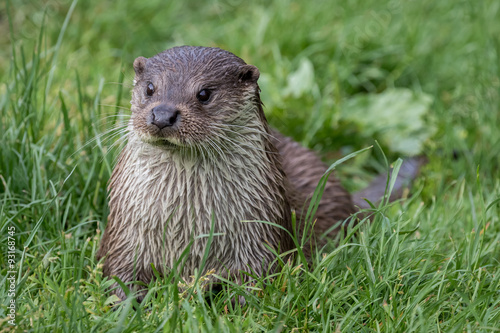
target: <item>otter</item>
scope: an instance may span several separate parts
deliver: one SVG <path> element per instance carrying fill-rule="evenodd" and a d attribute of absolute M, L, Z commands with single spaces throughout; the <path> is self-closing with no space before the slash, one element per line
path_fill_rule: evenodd
<path fill-rule="evenodd" d="M 131 116 L 128 126 L 128 140 L 119 157 L 109 182 L 109 217 L 96 258 L 104 258 L 103 273 L 107 277 L 116 276 L 124 282 L 141 281 L 147 284 L 153 277 L 152 263 L 160 273 L 166 273 L 189 247 L 182 273 L 183 278 L 190 277 L 205 259 L 205 271 L 214 270 L 220 276 L 244 283 L 249 279 L 242 271 L 263 276 L 276 270 L 276 253 L 291 253 L 295 247 L 292 238 L 292 211 L 296 212 L 296 221 L 304 220 L 310 197 L 327 168 L 316 154 L 269 127 L 263 111 L 258 82 L 260 70 L 227 51 L 217 48 L 184 46 L 169 49 L 150 58 L 138 57 L 134 62 L 135 77 L 131 103 Z M 357 211 L 349 194 L 334 175 L 330 175 L 316 213 L 314 231 L 319 235 Z M 125 299 L 125 292 L 115 284 L 114 292 L 121 299 Z M 206 258 L 204 259 L 210 232 L 214 235 Z"/>

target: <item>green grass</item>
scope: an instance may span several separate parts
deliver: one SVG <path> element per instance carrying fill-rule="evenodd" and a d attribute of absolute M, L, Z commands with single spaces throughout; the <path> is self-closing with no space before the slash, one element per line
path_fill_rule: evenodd
<path fill-rule="evenodd" d="M 313 5 L 307 1 L 169 1 L 54 1 L 9 0 L 0 9 L 0 153 L 0 282 L 0 326 L 3 331 L 80 332 L 236 331 L 401 332 L 500 332 L 500 157 L 500 3 L 496 1 L 323 1 Z M 360 96 L 374 96 L 404 88 L 433 100 L 422 121 L 433 134 L 422 142 L 429 163 L 415 183 L 409 199 L 379 208 L 370 223 L 362 222 L 355 233 L 349 226 L 339 238 L 337 246 L 318 258 L 312 268 L 290 262 L 272 279 L 258 280 L 243 307 L 230 304 L 235 295 L 248 293 L 246 289 L 234 285 L 207 304 L 197 285 L 189 285 L 184 293 L 167 277 L 151 283 L 148 300 L 135 308 L 129 299 L 113 310 L 107 300 L 105 281 L 94 257 L 107 215 L 106 185 L 118 150 L 110 148 L 118 137 L 100 134 L 119 125 L 128 113 L 133 61 L 137 56 L 151 56 L 169 47 L 183 44 L 217 46 L 227 49 L 260 68 L 262 93 L 269 121 L 277 129 L 316 150 L 329 162 L 379 141 L 390 162 L 400 157 L 380 131 L 373 133 L 345 116 L 345 106 Z M 385 171 L 383 159 L 375 149 L 339 166 L 339 175 L 350 191 L 364 186 L 374 174 Z M 8 229 L 15 226 L 17 327 L 8 324 Z M 301 74 L 307 85 L 294 84 L 290 77 Z"/>

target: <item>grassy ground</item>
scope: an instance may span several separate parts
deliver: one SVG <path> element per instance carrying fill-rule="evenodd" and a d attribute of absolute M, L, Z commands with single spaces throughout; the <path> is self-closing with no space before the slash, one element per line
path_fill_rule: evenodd
<path fill-rule="evenodd" d="M 100 331 L 133 332 L 184 331 L 453 332 L 500 331 L 500 158 L 500 5 L 499 1 L 327 1 L 312 3 L 308 1 L 185 1 L 9 0 L 0 8 L 0 151 L 0 280 L 0 331 L 83 332 Z M 127 112 L 135 56 L 150 56 L 169 47 L 184 44 L 218 46 L 229 50 L 262 69 L 261 86 L 270 124 L 321 153 L 328 162 L 378 141 L 391 162 L 403 153 L 422 152 L 430 158 L 409 199 L 377 210 L 371 224 L 361 223 L 359 232 L 340 235 L 337 247 L 308 268 L 292 262 L 271 280 L 259 281 L 243 308 L 227 301 L 246 291 L 234 286 L 207 304 L 195 284 L 179 295 L 176 283 L 152 283 L 150 300 L 136 307 L 128 300 L 112 311 L 95 253 L 107 216 L 106 186 L 117 151 L 110 148 L 117 137 L 98 135 L 115 126 Z M 376 149 L 341 165 L 339 172 L 349 190 L 363 187 L 373 174 L 384 171 L 383 159 Z M 11 275 L 15 278 L 16 326 L 9 325 L 9 314 Z"/>

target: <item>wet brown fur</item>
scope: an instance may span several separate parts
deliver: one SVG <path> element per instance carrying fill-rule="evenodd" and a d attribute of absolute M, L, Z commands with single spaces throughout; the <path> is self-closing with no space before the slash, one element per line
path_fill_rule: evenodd
<path fill-rule="evenodd" d="M 296 210 L 298 220 L 303 218 L 302 213 L 326 168 L 316 154 L 276 131 L 269 129 L 261 104 L 257 82 L 260 71 L 231 53 L 215 48 L 179 47 L 168 50 L 149 59 L 140 57 L 133 63 L 136 74 L 128 141 L 119 158 L 109 184 L 109 198 L 110 214 L 97 257 L 104 258 L 104 276 L 117 276 L 124 282 L 138 280 L 148 283 L 153 277 L 151 263 L 162 273 L 166 273 L 187 246 L 191 247 L 182 276 L 188 278 L 199 267 L 207 246 L 207 237 L 196 237 L 209 234 L 213 222 L 215 235 L 204 270 L 215 269 L 217 274 L 235 279 L 239 282 L 246 280 L 240 271 L 253 271 L 260 276 L 273 272 L 275 256 L 268 246 L 282 253 L 292 250 L 294 246 L 287 232 L 274 226 L 260 222 L 242 222 L 246 220 L 273 222 L 292 233 L 291 210 Z M 331 174 L 316 215 L 315 233 L 323 233 L 340 220 L 346 219 L 355 211 L 351 197 Z M 180 118 L 174 126 L 161 129 L 151 124 L 151 109 L 163 103 L 174 106 L 179 110 Z M 196 99 L 196 93 L 205 88 L 213 89 L 212 99 L 205 105 Z M 145 92 L 150 81 L 156 86 L 154 96 L 148 96 Z M 121 299 L 125 296 L 119 287 L 115 292 Z"/>

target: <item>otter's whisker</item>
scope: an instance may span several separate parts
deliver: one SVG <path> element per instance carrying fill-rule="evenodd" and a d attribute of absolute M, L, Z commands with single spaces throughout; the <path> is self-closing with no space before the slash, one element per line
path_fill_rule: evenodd
<path fill-rule="evenodd" d="M 119 131 L 126 126 L 117 126 L 97 135 L 91 139 L 87 140 L 83 145 L 70 155 L 71 158 L 80 153 L 87 147 L 95 142 L 102 142 L 103 138 L 111 133 L 115 131 Z M 97 144 L 96 144 L 91 148 L 94 149 L 97 147 Z"/>
<path fill-rule="evenodd" d="M 272 135 L 272 134 L 260 129 L 252 127 L 246 126 L 242 126 L 233 124 L 225 123 L 220 123 L 222 124 L 218 124 L 214 127 L 224 130 L 226 130 L 239 135 L 244 135 L 244 134 L 224 128 L 225 127 L 235 127 L 244 129 L 246 133 L 252 133 L 263 134 L 261 135 L 267 136 L 276 140 L 280 140 L 279 139 Z M 221 127 L 216 127 L 219 126 Z"/>
<path fill-rule="evenodd" d="M 109 142 L 115 139 L 113 138 L 119 137 L 108 147 L 107 147 L 105 152 L 101 160 L 101 162 L 106 158 L 108 154 L 116 148 L 122 146 L 128 138 L 129 132 L 127 128 L 121 130 L 107 138 L 106 138 L 102 141 L 103 145 L 103 146 L 107 146 L 108 142 Z"/>
<path fill-rule="evenodd" d="M 208 138 L 207 139 L 208 144 L 214 148 L 220 155 L 220 157 L 224 157 L 224 154 L 220 147 L 218 147 L 218 146 L 212 139 Z M 215 159 L 215 156 L 214 157 Z"/>
<path fill-rule="evenodd" d="M 225 137 L 221 135 L 218 133 L 215 132 L 213 133 L 221 139 L 221 141 L 223 140 L 231 142 L 234 146 L 239 148 L 243 150 L 244 151 L 243 147 L 244 147 L 259 151 L 272 154 L 275 154 L 275 152 L 269 151 L 252 145 L 237 141 L 235 141 L 226 136 Z"/>

